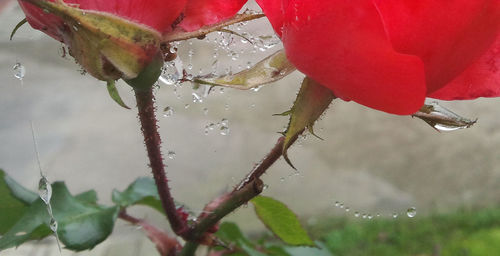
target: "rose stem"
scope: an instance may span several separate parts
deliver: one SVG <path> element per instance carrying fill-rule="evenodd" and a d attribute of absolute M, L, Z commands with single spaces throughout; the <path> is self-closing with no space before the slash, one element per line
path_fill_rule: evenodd
<path fill-rule="evenodd" d="M 176 210 L 176 206 L 172 197 L 165 172 L 162 153 L 161 152 L 161 139 L 158 131 L 157 120 L 155 115 L 155 111 L 153 89 L 149 88 L 144 90 L 134 89 L 136 98 L 140 122 L 150 164 L 163 208 L 164 209 L 171 227 L 176 234 L 183 237 L 188 230 L 186 224 L 179 215 Z"/>
<path fill-rule="evenodd" d="M 285 137 L 280 137 L 275 145 L 272 149 L 259 164 L 256 165 L 252 170 L 229 195 L 225 194 L 219 198 L 226 197 L 210 214 L 200 218 L 200 221 L 191 228 L 191 232 L 189 232 L 189 239 L 181 252 L 180 256 L 193 256 L 199 244 L 197 240 L 201 238 L 208 229 L 213 226 L 224 217 L 262 192 L 263 186 L 263 182 L 259 179 L 271 165 L 275 163 L 282 155 L 283 145 Z M 298 136 L 295 136 L 290 143 L 293 144 Z"/>

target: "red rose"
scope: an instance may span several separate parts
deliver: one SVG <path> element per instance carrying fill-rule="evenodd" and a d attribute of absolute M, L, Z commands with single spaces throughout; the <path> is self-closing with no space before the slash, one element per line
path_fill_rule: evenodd
<path fill-rule="evenodd" d="M 91 74 L 98 79 L 106 81 L 115 80 L 119 78 L 130 79 L 136 78 L 141 71 L 159 54 L 159 46 L 162 36 L 178 25 L 185 30 L 190 31 L 195 30 L 203 26 L 212 24 L 231 17 L 242 7 L 246 0 L 227 0 L 223 1 L 211 0 L 64 0 L 18 0 L 31 26 L 68 45 L 71 55 Z"/>
<path fill-rule="evenodd" d="M 448 100 L 500 96 L 500 75 L 498 59 L 500 48 L 499 32 L 500 28 L 500 0 L 312 0 L 257 0 L 272 24 L 275 30 L 281 37 L 289 60 L 300 70 L 308 76 L 332 90 L 337 96 L 345 100 L 352 100 L 372 108 L 396 114 L 411 114 L 417 111 L 423 104 L 425 97 L 430 97 Z"/>

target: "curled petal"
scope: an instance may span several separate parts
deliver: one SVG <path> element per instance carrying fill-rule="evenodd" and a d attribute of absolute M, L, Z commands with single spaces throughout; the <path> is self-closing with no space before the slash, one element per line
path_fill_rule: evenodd
<path fill-rule="evenodd" d="M 383 21 L 384 27 L 395 49 L 403 53 L 420 56 L 425 65 L 428 94 L 444 86 L 465 70 L 470 64 L 478 59 L 490 46 L 494 42 L 500 28 L 500 0 L 448 0 L 444 1 L 428 0 L 373 0 Z"/>
<path fill-rule="evenodd" d="M 499 59 L 500 51 L 500 34 L 494 43 L 486 53 L 455 79 L 444 87 L 429 95 L 429 97 L 446 100 L 454 100 L 473 99 L 479 97 L 500 97 L 500 63 Z"/>
<path fill-rule="evenodd" d="M 256 0 L 256 1 L 259 5 L 263 11 L 273 27 L 273 28 L 277 34 L 281 37 L 282 31 L 284 10 L 283 7 L 283 1 L 271 0 Z"/>
<path fill-rule="evenodd" d="M 248 0 L 189 0 L 186 5 L 184 12 L 184 17 L 182 21 L 179 25 L 182 28 L 187 31 L 193 31 L 198 29 L 206 25 L 214 24 L 231 17 L 237 13 Z"/>
<path fill-rule="evenodd" d="M 345 100 L 352 100 L 369 107 L 395 114 L 410 114 L 415 112 L 423 105 L 426 94 L 425 77 L 423 63 L 418 57 L 399 53 L 395 51 L 387 38 L 379 15 L 371 0 L 358 0 L 354 2 L 349 0 L 313 1 L 290 0 L 285 11 L 284 28 L 282 38 L 288 58 L 301 71 L 323 85 L 331 89 L 335 95 Z"/>

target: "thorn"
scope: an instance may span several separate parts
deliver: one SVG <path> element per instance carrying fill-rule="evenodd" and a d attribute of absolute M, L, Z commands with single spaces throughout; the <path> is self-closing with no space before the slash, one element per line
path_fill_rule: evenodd
<path fill-rule="evenodd" d="M 289 166 L 295 170 L 297 170 L 296 168 L 291 162 L 287 154 L 287 149 L 284 148 L 283 153 L 282 152 L 283 157 Z"/>
<path fill-rule="evenodd" d="M 309 133 L 316 137 L 317 138 L 323 141 L 324 139 L 320 137 L 314 133 L 313 127 L 314 126 L 310 125 L 306 128 L 308 128 Z"/>
<path fill-rule="evenodd" d="M 286 116 L 291 114 L 292 112 L 291 108 L 290 110 L 288 110 L 282 113 L 278 114 L 274 114 L 271 116 Z"/>

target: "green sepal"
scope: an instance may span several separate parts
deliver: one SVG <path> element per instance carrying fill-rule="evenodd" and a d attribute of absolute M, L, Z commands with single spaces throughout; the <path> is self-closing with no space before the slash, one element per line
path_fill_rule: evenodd
<path fill-rule="evenodd" d="M 119 94 L 119 93 L 116 87 L 115 82 L 114 80 L 111 80 L 107 82 L 107 89 L 110 96 L 117 104 L 126 109 L 130 109 L 124 102 Z"/>
<path fill-rule="evenodd" d="M 27 22 L 27 19 L 25 18 L 19 22 L 14 28 L 10 35 L 9 40 L 12 40 L 13 37 L 19 28 Z"/>
<path fill-rule="evenodd" d="M 70 55 L 90 74 L 96 78 L 103 81 L 116 80 L 120 78 L 129 79 L 136 78 L 150 62 L 154 55 L 158 53 L 161 38 L 160 32 L 148 27 L 108 13 L 79 9 L 78 5 L 67 4 L 61 0 L 52 2 L 45 0 L 23 0 L 61 18 L 69 29 L 63 31 L 61 35 L 64 43 L 68 45 Z"/>
<path fill-rule="evenodd" d="M 308 77 L 305 77 L 302 83 L 302 85 L 295 101 L 291 109 L 281 114 L 282 115 L 290 115 L 290 120 L 284 133 L 285 139 L 282 152 L 285 160 L 291 167 L 295 169 L 294 165 L 291 162 L 287 154 L 287 150 L 303 131 L 307 128 L 311 134 L 322 139 L 313 132 L 313 126 L 316 121 L 328 107 L 335 97 L 333 93 L 327 88 L 321 85 Z"/>
<path fill-rule="evenodd" d="M 147 90 L 151 88 L 157 81 L 162 71 L 163 63 L 163 59 L 159 53 L 154 56 L 154 57 L 148 65 L 139 73 L 137 77 L 129 80 L 124 79 L 124 81 L 132 87 L 137 90 Z"/>
<path fill-rule="evenodd" d="M 288 61 L 284 50 L 280 50 L 267 57 L 250 68 L 234 74 L 221 76 L 212 76 L 214 75 L 196 77 L 193 82 L 201 84 L 205 84 L 215 86 L 221 86 L 244 90 L 255 88 L 282 79 L 297 69 Z"/>

